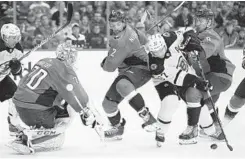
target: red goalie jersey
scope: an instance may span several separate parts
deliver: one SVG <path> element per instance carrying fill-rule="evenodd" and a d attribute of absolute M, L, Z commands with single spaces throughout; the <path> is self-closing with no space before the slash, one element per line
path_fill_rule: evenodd
<path fill-rule="evenodd" d="M 82 103 L 83 100 L 80 98 L 86 98 L 87 96 L 78 79 L 77 76 L 72 67 L 67 65 L 63 62 L 58 59 L 54 58 L 45 58 L 36 63 L 31 72 L 23 78 L 22 78 L 20 82 L 17 90 L 13 98 L 13 102 L 20 107 L 31 109 L 45 110 L 55 105 L 61 105 L 61 102 L 63 99 L 69 103 L 77 112 L 81 111 L 81 107 L 78 104 L 73 94 L 67 90 L 67 86 L 71 88 L 73 85 L 73 90 L 72 90 L 84 107 L 86 103 Z"/>

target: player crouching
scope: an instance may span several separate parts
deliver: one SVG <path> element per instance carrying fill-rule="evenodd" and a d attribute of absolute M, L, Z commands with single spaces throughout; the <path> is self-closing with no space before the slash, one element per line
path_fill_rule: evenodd
<path fill-rule="evenodd" d="M 64 43 L 64 44 L 59 45 L 56 51 L 57 58 L 46 58 L 42 59 L 35 64 L 31 72 L 22 78 L 15 94 L 14 95 L 13 100 L 20 118 L 24 124 L 21 138 L 18 138 L 7 145 L 21 154 L 32 154 L 36 151 L 50 151 L 59 149 L 63 146 L 65 132 L 71 121 L 73 115 L 71 114 L 72 110 L 69 105 L 77 112 L 80 114 L 83 123 L 92 127 L 94 127 L 96 123 L 95 117 L 89 107 L 89 99 L 87 94 L 81 85 L 73 68 L 75 62 L 77 57 L 77 50 L 68 44 Z"/>
<path fill-rule="evenodd" d="M 206 93 L 207 90 L 212 89 L 208 81 L 205 81 L 196 76 L 193 69 L 189 66 L 182 53 L 179 49 L 179 47 L 183 40 L 183 35 L 178 32 L 166 32 L 162 34 L 156 34 L 149 37 L 147 47 L 149 50 L 149 64 L 155 86 L 157 91 L 163 103 L 165 103 L 162 107 L 166 107 L 170 109 L 166 110 L 161 108 L 158 117 L 158 121 L 160 129 L 157 130 L 156 137 L 157 142 L 164 142 L 164 135 L 166 131 L 166 123 L 161 122 L 159 119 L 167 118 L 164 115 L 172 116 L 167 113 L 167 112 L 171 113 L 173 116 L 173 112 L 171 106 L 164 105 L 173 103 L 166 103 L 161 97 L 166 96 L 166 91 L 171 93 L 168 95 L 173 95 L 175 91 L 187 104 L 188 125 L 185 131 L 179 136 L 180 144 L 190 144 L 197 143 L 198 131 L 198 125 L 199 117 L 201 109 L 201 101 Z M 165 85 L 167 80 L 172 84 L 177 87 L 177 92 L 174 90 L 166 90 Z M 161 112 L 161 110 L 165 110 L 166 112 Z M 168 89 L 173 89 L 173 86 Z"/>

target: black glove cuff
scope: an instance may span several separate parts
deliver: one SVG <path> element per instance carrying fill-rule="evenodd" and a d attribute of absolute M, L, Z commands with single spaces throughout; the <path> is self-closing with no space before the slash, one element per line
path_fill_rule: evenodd
<path fill-rule="evenodd" d="M 190 74 L 187 74 L 184 79 L 183 84 L 184 87 L 190 87 L 194 85 L 196 81 L 197 80 L 199 79 L 194 75 Z"/>

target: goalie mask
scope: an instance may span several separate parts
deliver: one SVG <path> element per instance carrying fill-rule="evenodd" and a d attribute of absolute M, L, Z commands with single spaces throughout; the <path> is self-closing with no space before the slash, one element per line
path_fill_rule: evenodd
<path fill-rule="evenodd" d="M 69 65 L 73 67 L 74 66 L 77 59 L 77 51 L 75 47 L 71 44 L 67 42 L 65 43 L 63 43 L 58 46 L 56 50 L 56 54 L 57 58 L 61 60 L 62 61 L 66 61 Z"/>
<path fill-rule="evenodd" d="M 167 46 L 164 39 L 161 35 L 162 34 L 157 33 L 157 34 L 152 35 L 148 37 L 147 49 L 151 52 L 153 56 L 161 58 L 164 58 L 165 54 L 167 50 Z"/>
<path fill-rule="evenodd" d="M 8 24 L 4 24 L 1 29 L 1 37 L 7 47 L 12 48 L 14 48 L 16 44 L 20 42 L 21 40 L 21 34 L 20 29 L 14 24 L 10 23 Z"/>

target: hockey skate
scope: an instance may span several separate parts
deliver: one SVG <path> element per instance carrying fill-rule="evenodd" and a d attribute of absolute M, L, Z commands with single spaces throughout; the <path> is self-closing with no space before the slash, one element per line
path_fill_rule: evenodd
<path fill-rule="evenodd" d="M 195 144 L 197 143 L 198 131 L 198 126 L 196 125 L 194 126 L 187 126 L 186 130 L 180 135 L 179 136 L 179 144 L 182 145 Z"/>
<path fill-rule="evenodd" d="M 156 131 L 159 129 L 157 125 L 157 121 L 149 111 L 150 110 L 146 107 L 144 108 L 139 112 L 139 116 L 143 119 L 145 123 L 142 124 L 142 128 L 146 130 L 147 132 L 151 132 Z"/>
<path fill-rule="evenodd" d="M 107 130 L 104 131 L 104 136 L 106 141 L 115 140 L 121 140 L 122 138 L 122 136 L 124 132 L 124 127 L 126 123 L 125 119 L 123 118 L 121 123 L 118 124 L 112 127 L 111 129 Z"/>
<path fill-rule="evenodd" d="M 157 147 L 161 147 L 163 142 L 165 142 L 165 140 L 164 133 L 159 130 L 155 132 L 157 133 L 156 134 L 155 139 L 157 143 Z"/>
<path fill-rule="evenodd" d="M 211 135 L 204 132 L 206 131 L 202 128 L 200 128 L 199 135 L 200 137 L 208 139 L 213 141 L 217 141 L 221 142 L 224 141 L 224 136 L 218 124 L 216 123 L 214 123 L 215 127 L 215 133 L 211 134 Z"/>
<path fill-rule="evenodd" d="M 22 138 L 16 138 L 15 140 L 11 141 L 7 144 L 5 145 L 8 147 L 23 155 L 27 155 L 34 154 L 35 152 L 33 148 L 31 147 L 31 143 L 32 142 L 28 141 L 28 139 L 26 135 L 22 135 Z"/>

